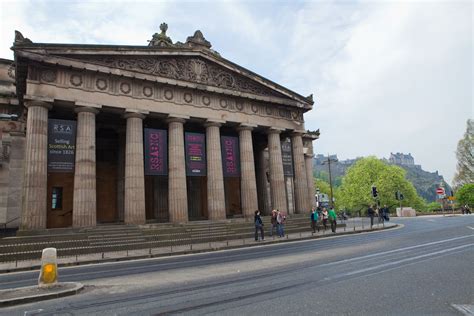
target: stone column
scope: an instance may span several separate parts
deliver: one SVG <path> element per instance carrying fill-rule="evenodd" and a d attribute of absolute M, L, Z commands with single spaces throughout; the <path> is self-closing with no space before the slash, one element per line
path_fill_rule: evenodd
<path fill-rule="evenodd" d="M 125 186 L 124 209 L 124 222 L 127 224 L 144 224 L 146 220 L 145 203 L 145 191 L 144 168 L 143 145 L 143 120 L 145 116 L 139 113 L 127 113 L 123 116 L 127 121 L 126 133 L 125 156 Z"/>
<path fill-rule="evenodd" d="M 25 101 L 25 106 L 28 108 L 26 134 L 25 163 L 24 168 L 23 198 L 22 209 L 20 230 L 25 230 L 46 229 L 47 211 L 47 150 L 48 118 L 48 111 L 52 106 L 46 102 L 34 101 Z"/>
<path fill-rule="evenodd" d="M 265 148 L 258 148 L 255 156 L 257 169 L 256 171 L 257 183 L 257 190 L 258 196 L 259 210 L 261 210 L 264 215 L 271 215 L 271 203 L 270 199 L 271 195 L 268 188 L 269 176 L 267 179 L 267 172 L 268 166 L 266 157 L 265 152 L 266 154 Z"/>
<path fill-rule="evenodd" d="M 308 191 L 307 184 L 308 186 L 306 168 L 304 159 L 304 155 L 302 137 L 302 133 L 295 132 L 291 134 L 294 168 L 295 173 L 294 177 L 295 193 L 295 213 L 306 213 L 310 211 L 310 207 L 308 204 Z"/>
<path fill-rule="evenodd" d="M 226 219 L 224 184 L 221 149 L 220 136 L 220 129 L 221 123 L 217 122 L 209 121 L 205 124 L 206 130 L 206 142 L 207 164 L 207 187 L 208 209 L 208 220 L 221 220 Z"/>
<path fill-rule="evenodd" d="M 239 134 L 240 156 L 241 170 L 241 196 L 242 212 L 245 217 L 251 217 L 254 215 L 254 211 L 258 209 L 257 191 L 255 170 L 254 155 L 252 137 L 252 131 L 253 127 L 249 126 L 241 126 L 238 128 Z"/>
<path fill-rule="evenodd" d="M 167 119 L 168 124 L 169 142 L 168 148 L 169 152 L 169 165 L 168 198 L 169 218 L 171 223 L 188 222 L 188 213 L 187 194 L 186 181 L 185 164 L 184 141 L 184 130 L 183 126 L 185 118 L 171 117 Z"/>
<path fill-rule="evenodd" d="M 308 206 L 309 204 L 311 208 L 312 207 L 316 208 L 316 202 L 314 194 L 315 194 L 314 189 L 313 168 L 313 159 L 314 155 L 310 154 L 305 154 L 305 162 L 307 179 L 308 199 Z"/>
<path fill-rule="evenodd" d="M 269 163 L 270 177 L 270 181 L 271 199 L 272 209 L 278 209 L 281 211 L 287 211 L 284 176 L 283 169 L 281 149 L 280 136 L 281 130 L 271 129 L 267 131 L 268 137 Z"/>
<path fill-rule="evenodd" d="M 96 130 L 95 117 L 99 110 L 88 107 L 80 107 L 75 109 L 77 116 L 77 133 L 76 142 L 75 165 L 74 183 L 73 206 L 73 227 L 89 227 L 96 226 L 96 134 Z"/>

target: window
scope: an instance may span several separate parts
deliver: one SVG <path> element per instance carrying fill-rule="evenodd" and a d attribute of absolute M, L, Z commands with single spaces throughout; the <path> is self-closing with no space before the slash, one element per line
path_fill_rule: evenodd
<path fill-rule="evenodd" d="M 63 188 L 61 187 L 53 187 L 52 190 L 52 210 L 58 210 L 62 209 L 62 198 Z"/>

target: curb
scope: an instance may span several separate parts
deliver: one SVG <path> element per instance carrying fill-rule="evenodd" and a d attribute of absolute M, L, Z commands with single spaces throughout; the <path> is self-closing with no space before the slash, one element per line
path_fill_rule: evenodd
<path fill-rule="evenodd" d="M 58 263 L 58 267 L 67 267 L 91 264 L 126 261 L 133 260 L 154 258 L 167 257 L 182 255 L 203 253 L 231 249 L 235 249 L 274 244 L 289 242 L 295 242 L 305 240 L 325 238 L 339 236 L 351 235 L 355 234 L 381 231 L 396 228 L 403 225 L 395 224 L 390 226 L 381 228 L 367 229 L 352 231 L 348 231 L 336 233 L 330 233 L 323 235 L 314 235 L 305 237 L 290 239 L 269 239 L 265 241 L 256 243 L 257 242 L 246 243 L 248 244 L 225 246 L 221 246 L 213 248 L 199 249 L 191 249 L 166 253 L 165 253 L 131 256 L 118 258 L 111 258 L 88 260 L 78 262 L 62 263 Z M 31 271 L 40 269 L 41 265 L 32 265 L 34 266 L 16 268 L 0 269 L 0 274 L 10 273 L 14 272 Z"/>
<path fill-rule="evenodd" d="M 12 298 L 6 299 L 0 299 L 0 307 L 4 307 L 28 303 L 33 302 L 46 300 L 68 296 L 76 294 L 80 292 L 84 288 L 83 284 L 76 282 L 62 282 L 55 286 L 73 286 L 70 288 L 50 293 L 39 294 L 33 295 L 20 296 Z M 39 288 L 36 286 L 31 286 L 27 287 L 23 287 L 12 289 L 0 290 L 0 298 L 2 293 L 6 293 L 8 291 L 15 291 L 19 293 L 23 291 L 31 290 Z"/>

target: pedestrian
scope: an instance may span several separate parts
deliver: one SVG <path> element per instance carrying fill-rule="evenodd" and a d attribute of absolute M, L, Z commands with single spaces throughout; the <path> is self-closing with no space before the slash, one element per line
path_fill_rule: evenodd
<path fill-rule="evenodd" d="M 260 215 L 260 211 L 256 209 L 255 214 L 254 220 L 255 226 L 255 241 L 258 241 L 258 231 L 260 231 L 262 242 L 264 239 L 264 234 L 263 225 L 264 225 Z"/>
<path fill-rule="evenodd" d="M 331 229 L 333 233 L 336 233 L 337 221 L 336 223 L 337 216 L 333 208 L 331 208 L 328 213 L 329 221 L 330 221 Z"/>
<path fill-rule="evenodd" d="M 314 234 L 316 231 L 316 227 L 319 233 L 319 226 L 317 224 L 318 218 L 318 214 L 314 207 L 313 207 L 311 211 L 311 226 Z"/>
<path fill-rule="evenodd" d="M 286 215 L 281 212 L 277 208 L 277 232 L 279 236 L 280 237 L 284 237 L 284 225 L 286 221 Z"/>
<path fill-rule="evenodd" d="M 322 220 L 324 228 L 325 231 L 327 229 L 328 213 L 327 209 L 324 207 L 323 206 L 322 213 Z"/>
<path fill-rule="evenodd" d="M 386 204 L 385 204 L 383 208 L 381 210 L 382 215 L 383 219 L 383 221 L 388 221 L 389 219 L 389 209 Z"/>
<path fill-rule="evenodd" d="M 370 205 L 367 212 L 369 217 L 370 217 L 370 225 L 372 229 L 374 218 L 375 213 L 373 207 L 372 209 L 372 205 Z"/>
<path fill-rule="evenodd" d="M 471 212 L 468 204 L 465 204 L 464 209 L 465 207 L 465 214 L 471 214 Z"/>
<path fill-rule="evenodd" d="M 273 232 L 277 230 L 277 212 L 274 208 L 271 213 L 271 223 L 270 232 L 270 236 L 273 236 Z"/>

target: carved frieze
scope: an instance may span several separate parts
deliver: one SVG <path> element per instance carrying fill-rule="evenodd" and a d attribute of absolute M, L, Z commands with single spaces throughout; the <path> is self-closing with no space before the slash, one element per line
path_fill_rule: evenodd
<path fill-rule="evenodd" d="M 223 111 L 228 111 L 246 113 L 250 115 L 257 115 L 277 118 L 295 121 L 303 122 L 303 114 L 302 109 L 289 108 L 281 105 L 273 104 L 242 98 L 228 97 L 224 95 L 210 93 L 198 90 L 177 87 L 169 85 L 136 79 L 129 79 L 117 76 L 105 76 L 101 73 L 89 72 L 80 72 L 63 68 L 52 70 L 40 67 L 32 67 L 28 79 L 46 84 L 89 91 L 134 98 L 173 103 L 180 105 L 190 105 L 198 107 L 207 107 Z"/>
<path fill-rule="evenodd" d="M 162 77 L 208 85 L 254 94 L 266 96 L 276 96 L 281 97 L 283 96 L 270 89 L 232 72 L 216 65 L 203 59 L 197 58 L 153 57 L 143 57 L 139 58 L 133 57 L 95 57 L 87 60 L 88 62 L 108 66 L 108 67 L 150 74 Z"/>

